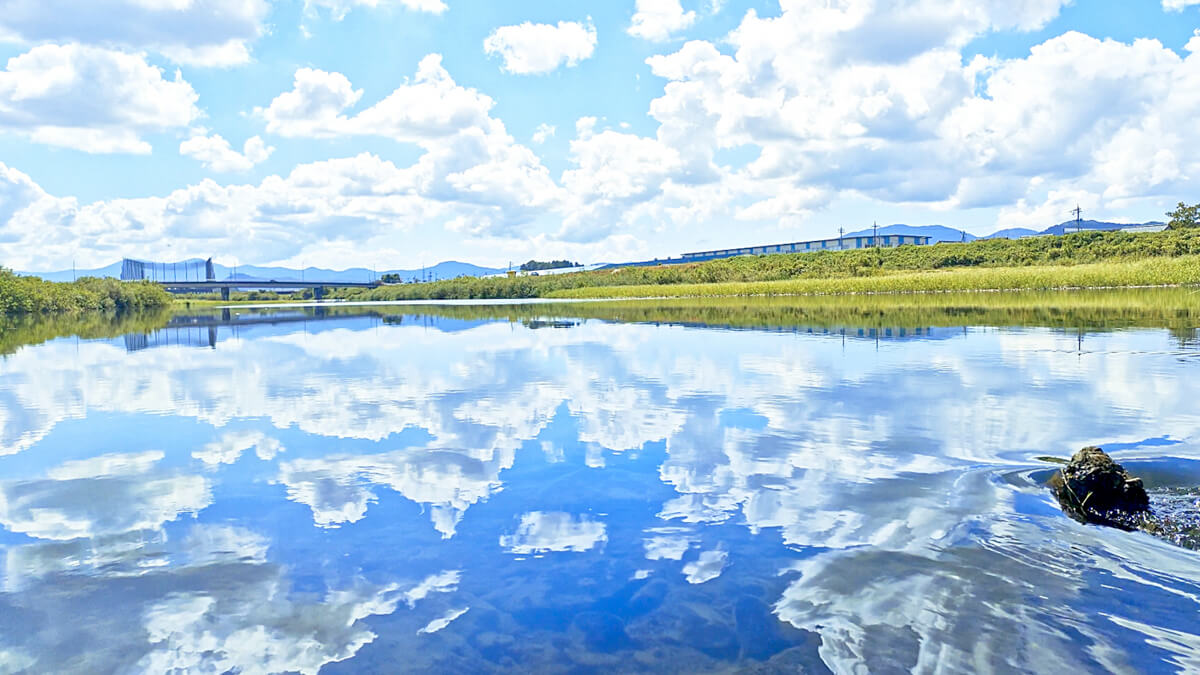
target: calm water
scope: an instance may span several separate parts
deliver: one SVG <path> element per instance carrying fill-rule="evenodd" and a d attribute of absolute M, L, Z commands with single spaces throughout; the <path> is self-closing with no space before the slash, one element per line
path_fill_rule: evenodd
<path fill-rule="evenodd" d="M 104 339 L 61 338 L 8 349 L 0 368 L 0 672 L 481 672 L 496 671 L 1171 672 L 1200 670 L 1200 554 L 1149 536 L 1081 525 L 1067 518 L 1040 483 L 1054 468 L 1036 458 L 1102 444 L 1164 499 L 1200 484 L 1200 362 L 1191 315 L 1113 310 L 1040 318 L 956 311 L 873 310 L 855 318 L 834 307 L 799 320 L 784 301 L 753 308 L 576 309 L 371 308 L 334 314 L 301 309 L 176 318 L 171 327 Z"/>

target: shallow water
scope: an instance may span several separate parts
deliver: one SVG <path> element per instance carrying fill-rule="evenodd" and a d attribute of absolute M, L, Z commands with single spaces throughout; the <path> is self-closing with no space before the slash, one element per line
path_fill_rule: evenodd
<path fill-rule="evenodd" d="M 1200 669 L 1200 554 L 1152 536 L 1082 525 L 1063 515 L 1042 482 L 1056 467 L 1036 458 L 1100 444 L 1147 483 L 1157 503 L 1188 517 L 1200 479 L 1200 363 L 1192 314 L 1116 311 L 1007 321 L 1004 315 L 948 311 L 935 315 L 891 310 L 794 314 L 795 300 L 733 304 L 500 309 L 418 308 L 215 312 L 104 339 L 65 337 L 11 348 L 0 364 L 0 672 L 312 672 L 665 671 L 1174 672 Z"/>

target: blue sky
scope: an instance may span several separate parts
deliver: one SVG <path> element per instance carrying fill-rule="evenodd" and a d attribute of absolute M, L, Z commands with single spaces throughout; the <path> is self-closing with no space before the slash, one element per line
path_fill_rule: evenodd
<path fill-rule="evenodd" d="M 688 250 L 814 238 L 876 222 L 949 225 L 980 234 L 1006 227 L 1044 227 L 1066 219 L 1077 202 L 1088 217 L 1135 221 L 1157 219 L 1178 201 L 1199 202 L 1200 82 L 1200 4 L 1197 0 L 1029 0 L 1025 2 L 884 0 L 624 0 L 604 3 L 494 2 L 467 0 L 98 0 L 83 10 L 66 0 L 0 0 L 0 243 L 0 264 L 29 271 L 100 265 L 126 256 L 153 259 L 215 256 L 220 262 L 404 268 L 447 258 L 497 266 L 531 258 L 568 257 L 586 262 L 669 256 Z"/>

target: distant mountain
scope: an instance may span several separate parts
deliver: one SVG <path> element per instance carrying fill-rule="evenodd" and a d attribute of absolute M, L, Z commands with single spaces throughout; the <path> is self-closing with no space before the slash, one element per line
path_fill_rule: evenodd
<path fill-rule="evenodd" d="M 401 270 L 387 270 L 386 273 L 396 274 L 405 280 L 420 279 L 423 271 L 428 279 L 448 279 L 463 276 L 485 276 L 504 272 L 505 268 L 490 268 L 457 261 L 444 261 L 425 269 Z M 385 273 L 381 269 L 380 274 Z"/>
<path fill-rule="evenodd" d="M 1001 239 L 999 238 L 1014 239 L 1039 234 L 1038 231 L 1026 228 L 1008 228 L 993 233 L 981 238 L 986 239 Z"/>
<path fill-rule="evenodd" d="M 973 241 L 979 237 L 963 231 L 939 225 L 917 226 L 902 224 L 894 224 L 877 228 L 879 236 L 895 235 L 918 236 L 930 236 L 932 243 L 947 242 Z M 859 231 L 846 233 L 843 237 L 868 236 L 873 236 L 874 232 L 871 228 Z"/>
<path fill-rule="evenodd" d="M 1163 225 L 1162 221 L 1153 221 L 1145 223 L 1117 223 L 1104 221 L 1084 220 L 1079 224 L 1084 230 L 1115 230 L 1134 225 Z M 1040 234 L 1051 234 L 1060 236 L 1067 232 L 1074 232 L 1077 226 L 1077 222 L 1073 220 L 1064 222 L 1041 231 Z"/>
<path fill-rule="evenodd" d="M 423 273 L 429 280 L 454 278 L 460 276 L 483 276 L 505 271 L 497 268 L 488 268 L 456 261 L 445 261 L 424 269 L 394 269 L 373 271 L 365 268 L 353 268 L 345 270 L 333 270 L 311 267 L 301 270 L 283 267 L 270 267 L 250 265 L 242 265 L 235 268 L 218 264 L 214 265 L 216 275 L 219 280 L 258 281 L 274 280 L 278 281 L 315 280 L 338 282 L 366 282 L 385 274 L 397 274 L 404 280 L 421 279 Z M 100 268 L 56 271 L 47 273 L 33 272 L 21 272 L 52 281 L 70 281 L 74 278 L 86 276 L 119 277 L 122 263 L 117 262 Z M 197 259 L 179 262 L 197 262 Z"/>

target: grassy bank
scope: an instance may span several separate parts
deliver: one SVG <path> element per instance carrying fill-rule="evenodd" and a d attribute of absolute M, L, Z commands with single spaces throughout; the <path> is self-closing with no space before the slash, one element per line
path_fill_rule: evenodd
<path fill-rule="evenodd" d="M 163 307 L 171 303 L 171 296 L 158 285 L 146 282 L 135 283 L 123 282 L 109 278 L 84 278 L 70 283 L 45 281 L 37 277 L 18 276 L 6 269 L 0 267 L 0 316 L 13 316 L 33 314 L 63 313 L 89 311 L 127 311 Z"/>
<path fill-rule="evenodd" d="M 898 273 L 860 277 L 817 279 L 802 278 L 774 281 L 599 287 L 591 287 L 554 291 L 548 297 L 569 298 L 703 297 L 710 296 L 867 294 L 872 293 L 917 293 L 986 290 L 1038 290 L 1180 285 L 1200 283 L 1200 256 L 1193 255 L 1177 258 L 1087 264 L 1083 265 L 997 268 L 970 268 L 951 270 Z"/>
<path fill-rule="evenodd" d="M 1085 232 L 1059 237 L 1043 237 L 1014 240 L 990 240 L 922 246 L 737 257 L 700 263 L 620 269 L 536 277 L 500 278 L 462 278 L 431 283 L 390 286 L 368 291 L 348 291 L 338 297 L 371 300 L 567 297 L 613 297 L 716 294 L 716 284 L 735 284 L 722 287 L 721 293 L 825 293 L 1010 288 L 1048 288 L 1081 285 L 1136 285 L 1193 283 L 1196 277 L 1188 269 L 1200 253 L 1200 230 L 1182 230 L 1151 234 L 1115 232 Z M 1098 275 L 1095 271 L 1064 275 L 1061 270 L 1080 266 L 1189 259 L 1193 261 L 1142 280 L 1129 275 L 1144 268 L 1125 268 Z M 937 279 L 912 273 L 924 272 L 997 270 L 1013 268 L 1012 281 L 986 274 Z M 754 282 L 831 281 L 831 285 L 775 290 L 736 285 Z M 871 282 L 855 288 L 852 281 L 891 276 L 890 282 Z M 1021 275 L 1022 270 L 1042 269 L 1054 278 Z"/>
<path fill-rule="evenodd" d="M 534 328 L 558 328 L 574 325 L 583 320 L 791 332 L 826 332 L 857 336 L 921 334 L 925 329 L 976 326 L 1011 327 L 1042 327 L 1084 333 L 1132 328 L 1168 329 L 1181 345 L 1195 346 L 1200 325 L 1200 291 L 1188 288 L 1121 289 L 1106 290 L 1028 291 L 1005 293 L 954 292 L 927 294 L 819 295 L 800 297 L 685 297 L 649 300 L 620 299 L 601 302 L 574 302 L 527 304 L 375 306 L 332 305 L 284 310 L 287 316 L 303 311 L 314 321 L 372 316 L 385 325 L 418 325 L 437 328 L 437 317 L 459 321 L 506 321 Z M 219 309 L 198 307 L 188 311 L 176 305 L 175 310 L 119 313 L 93 312 L 47 316 L 0 317 L 0 357 L 23 346 L 69 335 L 91 338 L 113 337 L 129 333 L 150 333 L 168 325 L 168 320 L 182 312 L 190 317 L 228 318 Z M 272 316 L 274 309 L 243 309 L 243 316 L 257 314 Z"/>
<path fill-rule="evenodd" d="M 1136 328 L 1167 328 L 1183 343 L 1194 344 L 1200 321 L 1200 292 L 1187 288 L 1122 288 L 1102 290 L 1000 292 L 996 293 L 958 292 L 927 294 L 831 295 L 799 297 L 742 297 L 732 296 L 684 297 L 648 300 L 617 299 L 603 302 L 508 305 L 430 305 L 402 309 L 362 310 L 377 312 L 402 311 L 461 320 L 504 320 L 533 327 L 555 325 L 561 320 L 592 319 L 624 323 L 645 323 L 777 331 L 876 331 L 977 326 L 1016 327 L 1039 327 L 1088 332 Z"/>

